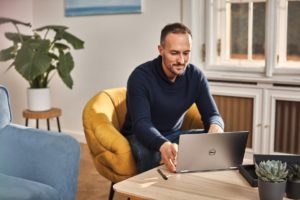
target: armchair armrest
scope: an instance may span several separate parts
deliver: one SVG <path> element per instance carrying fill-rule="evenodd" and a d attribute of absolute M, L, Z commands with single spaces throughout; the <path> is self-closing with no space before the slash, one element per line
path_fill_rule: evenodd
<path fill-rule="evenodd" d="M 0 130 L 0 172 L 8 175 L 22 178 L 46 184 L 51 186 L 56 189 L 64 200 L 68 200 L 75 199 L 77 188 L 77 180 L 79 165 L 80 151 L 80 147 L 78 142 L 70 136 L 60 133 L 51 132 L 35 129 L 28 128 L 21 126 L 10 124 Z"/>
<path fill-rule="evenodd" d="M 130 146 L 126 138 L 118 131 L 104 114 L 98 114 L 85 123 L 85 127 L 86 137 L 88 143 L 97 169 L 104 171 L 109 170 L 111 174 L 111 170 L 123 179 L 130 177 L 136 173 L 135 163 L 132 156 Z M 119 179 L 114 182 L 118 182 L 120 178 L 115 179 Z M 105 171 L 101 173 L 106 174 Z M 109 172 L 106 173 L 109 174 Z"/>

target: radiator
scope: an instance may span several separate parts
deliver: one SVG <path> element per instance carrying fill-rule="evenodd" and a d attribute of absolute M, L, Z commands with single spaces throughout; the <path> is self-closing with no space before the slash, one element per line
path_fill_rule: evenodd
<path fill-rule="evenodd" d="M 276 104 L 275 125 L 275 139 L 274 150 L 277 152 L 283 152 L 287 153 L 300 154 L 300 102 L 288 101 L 280 100 L 276 100 Z"/>
<path fill-rule="evenodd" d="M 227 132 L 234 131 L 249 131 L 249 135 L 247 143 L 247 148 L 252 148 L 252 141 L 253 119 L 253 98 L 252 98 L 225 96 L 213 95 L 215 96 L 213 96 L 218 107 L 220 113 L 224 121 L 225 125 L 225 130 L 223 130 Z"/>

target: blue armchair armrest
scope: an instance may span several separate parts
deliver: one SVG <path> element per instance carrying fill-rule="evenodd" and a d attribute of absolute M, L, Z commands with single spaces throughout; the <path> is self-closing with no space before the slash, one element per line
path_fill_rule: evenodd
<path fill-rule="evenodd" d="M 74 139 L 72 137 L 65 134 L 46 131 L 24 127 L 13 124 L 9 124 L 0 130 L 0 173 L 10 176 L 24 179 L 47 185 L 53 188 L 58 192 L 60 199 L 67 200 L 71 200 L 75 199 L 77 188 L 77 180 L 79 167 L 80 149 L 79 143 Z"/>

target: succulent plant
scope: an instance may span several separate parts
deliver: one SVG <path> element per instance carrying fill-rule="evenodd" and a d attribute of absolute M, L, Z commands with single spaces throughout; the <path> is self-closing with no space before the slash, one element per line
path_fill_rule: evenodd
<path fill-rule="evenodd" d="M 293 164 L 289 166 L 288 169 L 289 169 L 288 178 L 292 180 L 300 180 L 300 165 L 298 164 Z"/>
<path fill-rule="evenodd" d="M 281 161 L 277 160 L 271 160 L 266 161 L 262 161 L 258 164 L 255 164 L 255 171 L 257 175 L 259 178 L 260 179 L 267 182 L 280 182 L 285 181 L 286 178 L 288 174 L 287 164 L 284 162 L 283 164 Z"/>

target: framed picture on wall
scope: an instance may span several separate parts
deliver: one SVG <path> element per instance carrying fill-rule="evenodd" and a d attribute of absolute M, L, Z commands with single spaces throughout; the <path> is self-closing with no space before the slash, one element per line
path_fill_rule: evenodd
<path fill-rule="evenodd" d="M 88 15 L 109 14 L 114 14 L 135 13 L 141 13 L 142 11 L 141 4 L 142 4 L 141 0 L 65 0 L 65 16 L 81 16 Z"/>

